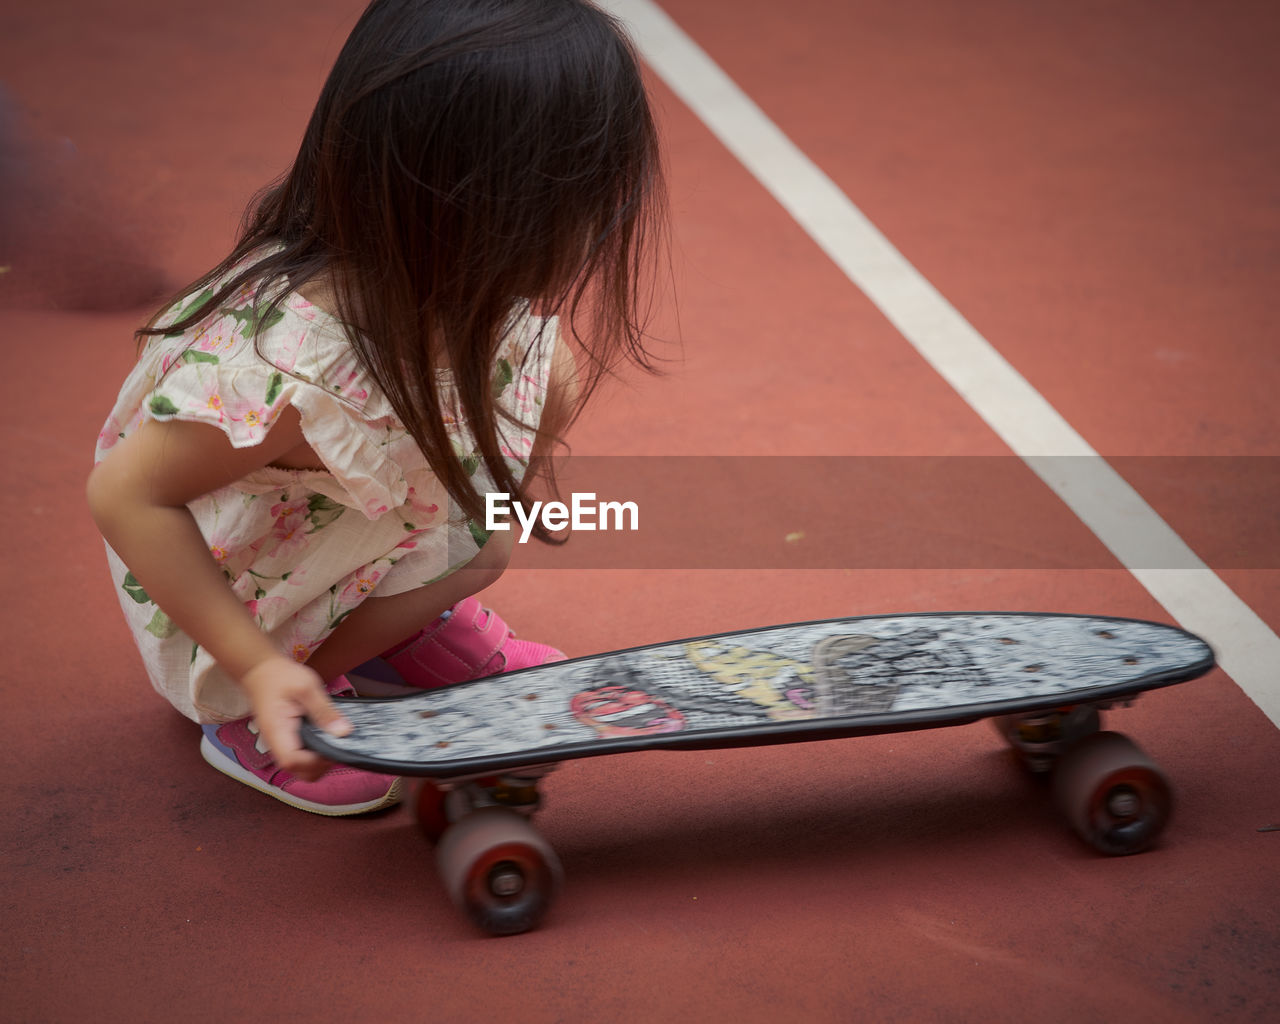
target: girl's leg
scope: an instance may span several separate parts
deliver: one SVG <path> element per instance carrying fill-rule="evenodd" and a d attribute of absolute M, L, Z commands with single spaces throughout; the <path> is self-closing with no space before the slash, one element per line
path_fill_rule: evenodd
<path fill-rule="evenodd" d="M 307 661 L 326 680 L 335 679 L 411 637 L 456 604 L 495 583 L 506 569 L 513 548 L 510 532 L 493 534 L 474 559 L 463 568 L 428 586 L 386 597 L 371 596 L 350 613 Z"/>

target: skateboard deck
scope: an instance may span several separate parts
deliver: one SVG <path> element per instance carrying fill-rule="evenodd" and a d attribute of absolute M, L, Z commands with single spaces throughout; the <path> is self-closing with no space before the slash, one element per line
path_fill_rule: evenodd
<path fill-rule="evenodd" d="M 1141 621 L 1065 615 L 983 613 L 979 614 L 924 614 L 827 620 L 714 635 L 578 658 L 443 689 L 387 699 L 348 699 L 336 701 L 355 729 L 343 740 L 307 728 L 305 744 L 333 760 L 382 772 L 445 779 L 542 763 L 648 749 L 701 749 L 820 739 L 967 723 L 983 718 L 1065 704 L 1114 700 L 1200 676 L 1215 664 L 1207 643 L 1175 627 Z"/>
<path fill-rule="evenodd" d="M 1170 785 L 1153 761 L 1121 734 L 1101 730 L 1099 710 L 1130 702 L 1143 691 L 1194 679 L 1214 667 L 1214 653 L 1203 640 L 1174 626 L 1114 617 L 1021 613 L 927 613 L 823 620 L 706 636 L 588 656 L 402 697 L 334 700 L 354 728 L 347 737 L 335 738 L 303 723 L 303 744 L 331 760 L 389 774 L 424 777 L 415 801 L 420 826 L 437 845 L 438 865 L 452 900 L 484 931 L 509 935 L 536 926 L 560 886 L 561 870 L 554 853 L 529 822 L 540 805 L 540 777 L 558 762 L 643 750 L 742 747 L 924 729 L 991 719 L 1032 771 L 1052 772 L 1056 799 L 1074 829 L 1100 853 L 1134 853 L 1150 846 L 1170 815 Z"/>

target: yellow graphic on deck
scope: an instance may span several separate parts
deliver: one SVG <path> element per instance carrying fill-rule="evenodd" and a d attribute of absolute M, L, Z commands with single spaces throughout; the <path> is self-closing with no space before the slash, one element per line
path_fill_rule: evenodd
<path fill-rule="evenodd" d="M 805 662 L 741 646 L 732 647 L 712 641 L 698 641 L 685 644 L 686 654 L 691 664 L 741 697 L 767 710 L 771 719 L 780 721 L 813 718 L 816 712 L 813 688 L 813 668 Z"/>

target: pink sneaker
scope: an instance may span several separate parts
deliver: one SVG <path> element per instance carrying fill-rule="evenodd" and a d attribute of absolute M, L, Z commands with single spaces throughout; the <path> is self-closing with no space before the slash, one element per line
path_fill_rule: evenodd
<path fill-rule="evenodd" d="M 327 816 L 343 816 L 360 814 L 394 805 L 401 800 L 402 781 L 397 778 L 340 765 L 332 768 L 316 781 L 308 783 L 277 767 L 262 743 L 255 721 L 250 717 L 218 725 L 204 725 L 200 751 L 207 762 L 222 773 L 296 808 Z M 327 687 L 335 695 L 354 695 L 354 690 L 342 676 Z"/>
<path fill-rule="evenodd" d="M 394 672 L 396 679 L 383 677 L 385 682 L 398 682 L 417 689 L 433 689 L 504 672 L 565 660 L 562 652 L 550 646 L 519 639 L 500 616 L 483 606 L 477 598 L 469 596 L 420 632 L 382 654 L 381 658 Z"/>

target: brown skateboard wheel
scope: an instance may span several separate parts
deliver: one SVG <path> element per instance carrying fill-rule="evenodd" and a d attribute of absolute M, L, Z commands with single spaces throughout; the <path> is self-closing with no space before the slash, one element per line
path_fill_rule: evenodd
<path fill-rule="evenodd" d="M 1054 774 L 1053 787 L 1058 805 L 1078 834 L 1097 851 L 1110 855 L 1127 855 L 1147 849 L 1163 830 L 1171 812 L 1172 794 L 1166 778 L 1153 761 L 1128 738 L 1118 733 L 1104 731 L 1084 738 L 1059 758 Z"/>
<path fill-rule="evenodd" d="M 482 930 L 493 935 L 513 935 L 537 927 L 553 901 L 562 881 L 562 870 L 554 851 L 523 815 L 503 808 L 487 807 L 476 810 L 447 828 L 437 848 L 437 861 L 443 883 L 452 901 Z"/>

